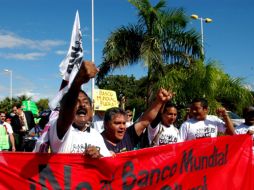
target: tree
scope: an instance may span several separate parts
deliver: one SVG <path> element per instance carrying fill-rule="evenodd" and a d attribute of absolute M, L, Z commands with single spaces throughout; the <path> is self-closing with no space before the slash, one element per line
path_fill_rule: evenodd
<path fill-rule="evenodd" d="M 43 111 L 44 110 L 49 109 L 49 105 L 48 107 L 49 100 L 47 99 L 40 99 L 40 100 L 36 102 L 36 104 L 38 108 L 39 111 Z"/>
<path fill-rule="evenodd" d="M 240 78 L 232 78 L 228 75 L 224 73 L 217 62 L 211 61 L 206 64 L 203 63 L 203 61 L 198 61 L 189 66 L 187 70 L 186 67 L 180 66 L 174 66 L 167 70 L 167 74 L 162 78 L 160 80 L 155 88 L 163 87 L 171 90 L 176 93 L 175 100 L 180 107 L 186 108 L 193 98 L 200 97 L 204 97 L 208 99 L 210 107 L 210 111 L 214 114 L 216 108 L 221 105 L 234 112 L 241 114 L 244 107 L 249 106 L 253 104 L 253 97 L 250 91 L 246 88 L 244 86 L 243 80 Z"/>
<path fill-rule="evenodd" d="M 135 116 L 140 116 L 141 113 L 144 112 L 145 108 L 146 108 L 145 103 L 145 94 L 146 96 L 145 89 L 146 85 L 145 84 L 146 78 L 142 78 L 138 80 L 137 81 L 133 75 L 129 77 L 125 75 L 123 76 L 119 75 L 113 76 L 114 75 L 109 75 L 101 80 L 97 85 L 100 89 L 113 90 L 116 92 L 119 101 L 121 100 L 122 96 L 124 96 L 126 101 L 125 103 L 125 107 L 127 108 L 134 109 L 135 107 L 136 112 Z"/>
<path fill-rule="evenodd" d="M 24 101 L 32 100 L 32 97 L 30 97 L 26 95 L 22 95 L 17 97 L 17 102 L 23 103 L 21 102 Z"/>
<path fill-rule="evenodd" d="M 100 71 L 97 76 L 97 82 L 103 79 L 109 72 L 115 68 L 138 63 L 141 61 L 148 67 L 147 84 L 147 92 L 148 102 L 151 98 L 152 92 L 151 87 L 159 78 L 165 74 L 163 69 L 165 64 L 190 64 L 193 59 L 202 58 L 202 47 L 197 33 L 192 30 L 187 31 L 186 28 L 188 20 L 182 9 L 165 10 L 166 4 L 166 0 L 161 0 L 153 7 L 149 1 L 150 0 L 130 0 L 128 1 L 138 9 L 138 23 L 120 27 L 114 31 L 108 39 L 103 50 L 103 61 L 100 67 Z"/>
<path fill-rule="evenodd" d="M 12 107 L 10 103 L 10 98 L 7 97 L 1 101 L 0 102 L 0 110 L 1 112 L 5 112 L 9 113 L 12 109 Z"/>

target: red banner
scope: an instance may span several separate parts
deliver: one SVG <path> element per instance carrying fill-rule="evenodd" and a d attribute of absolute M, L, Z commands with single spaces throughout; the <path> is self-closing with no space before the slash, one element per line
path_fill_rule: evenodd
<path fill-rule="evenodd" d="M 25 190 L 63 189 L 66 190 L 78 190 L 102 189 L 106 190 L 121 189 L 142 189 L 183 190 L 187 189 L 194 190 L 203 189 L 201 190 L 226 189 L 234 190 L 245 189 L 254 189 L 253 183 L 252 144 L 251 136 L 246 135 L 240 135 L 236 136 L 229 136 L 196 140 L 183 143 L 162 146 L 127 152 L 119 154 L 115 157 L 111 157 L 98 159 L 89 159 L 80 154 L 45 154 L 23 153 L 0 153 L 0 190 L 20 189 Z"/>

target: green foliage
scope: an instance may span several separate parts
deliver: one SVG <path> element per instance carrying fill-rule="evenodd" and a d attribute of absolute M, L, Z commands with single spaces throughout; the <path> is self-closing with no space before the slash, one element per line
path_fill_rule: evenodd
<path fill-rule="evenodd" d="M 22 103 L 22 101 L 31 100 L 32 100 L 32 97 L 29 97 L 25 95 L 21 95 L 21 96 L 16 97 L 18 98 L 13 98 L 12 100 L 12 104 L 11 106 L 11 102 L 9 98 L 7 97 L 1 101 L 0 102 L 0 111 L 3 111 L 9 113 L 12 111 L 13 104 L 14 105 L 17 103 Z M 48 105 L 49 100 L 47 99 L 40 99 L 36 104 L 39 110 L 41 111 L 49 108 Z"/>
<path fill-rule="evenodd" d="M 26 95 L 20 95 L 22 96 L 18 96 L 16 102 L 20 102 L 25 101 L 32 100 L 32 97 L 30 97 Z"/>
<path fill-rule="evenodd" d="M 10 102 L 10 98 L 6 97 L 8 98 L 6 98 L 1 101 L 0 102 L 0 111 L 3 112 L 7 112 L 7 113 L 11 111 L 12 109 L 11 103 Z"/>
<path fill-rule="evenodd" d="M 180 107 L 188 107 L 188 105 L 192 100 L 193 98 L 200 97 L 204 97 L 208 99 L 210 107 L 210 112 L 214 113 L 216 108 L 219 106 L 223 106 L 232 111 L 239 113 L 243 110 L 244 107 L 248 106 L 253 104 L 253 97 L 250 91 L 244 87 L 242 79 L 238 78 L 234 79 L 229 76 L 223 72 L 218 63 L 211 61 L 205 65 L 202 61 L 197 61 L 187 68 L 183 66 L 172 67 L 168 70 L 166 75 L 160 79 L 158 83 L 156 88 L 163 87 L 171 90 L 176 93 L 175 100 Z"/>
<path fill-rule="evenodd" d="M 193 30 L 187 30 L 188 20 L 183 9 L 174 9 L 170 10 L 166 9 L 166 0 L 161 0 L 153 7 L 149 0 L 129 0 L 130 3 L 135 6 L 138 12 L 138 20 L 136 24 L 130 24 L 126 26 L 122 26 L 111 33 L 111 34 L 107 41 L 103 50 L 103 61 L 100 67 L 100 71 L 97 76 L 97 83 L 99 83 L 111 70 L 128 65 L 136 64 L 142 61 L 143 64 L 148 67 L 146 98 L 147 96 L 149 101 L 153 93 L 152 86 L 158 81 L 160 77 L 164 75 L 164 67 L 168 64 L 177 64 L 188 65 L 197 58 L 202 58 L 203 56 L 201 49 L 200 36 Z"/>
<path fill-rule="evenodd" d="M 125 75 L 121 76 L 122 75 L 115 75 L 117 76 L 110 75 L 98 83 L 97 82 L 97 86 L 101 89 L 112 90 L 116 91 L 118 100 L 120 100 L 120 96 L 124 96 L 132 98 L 134 97 L 133 92 L 132 94 L 133 90 L 131 89 L 137 89 L 137 87 L 135 81 L 135 77 L 133 76 L 129 77 Z"/>
<path fill-rule="evenodd" d="M 97 86 L 101 89 L 112 90 L 116 91 L 117 96 L 119 101 L 120 101 L 121 97 L 124 96 L 126 100 L 125 107 L 131 109 L 135 108 L 136 110 L 136 114 L 134 115 L 138 116 L 144 111 L 146 107 L 146 102 L 145 104 L 146 98 L 145 99 L 146 90 L 146 78 L 141 78 L 140 80 L 136 80 L 134 76 L 129 77 L 125 75 L 123 76 L 117 75 L 115 76 L 111 75 L 106 77 L 98 83 L 97 82 Z"/>
<path fill-rule="evenodd" d="M 40 100 L 36 102 L 36 104 L 38 108 L 39 112 L 44 110 L 49 109 L 48 102 L 49 104 L 49 100 L 47 99 L 40 99 Z"/>

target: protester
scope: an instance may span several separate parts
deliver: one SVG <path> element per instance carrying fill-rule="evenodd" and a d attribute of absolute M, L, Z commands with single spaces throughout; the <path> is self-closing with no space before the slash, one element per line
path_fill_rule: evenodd
<path fill-rule="evenodd" d="M 126 125 L 126 113 L 123 109 L 119 108 L 112 108 L 108 109 L 105 113 L 104 120 L 104 130 L 102 134 L 105 142 L 108 149 L 116 153 L 133 150 L 137 147 L 141 139 L 140 137 L 144 130 L 154 119 L 158 113 L 162 105 L 167 101 L 172 98 L 172 93 L 167 91 L 164 89 L 160 89 L 157 94 L 156 100 L 152 104 L 148 110 L 140 117 L 138 121 L 131 126 L 127 128 Z"/>
<path fill-rule="evenodd" d="M 49 121 L 50 128 L 49 129 L 49 138 L 51 151 L 55 153 L 83 153 L 88 156 L 94 158 L 98 158 L 102 156 L 110 156 L 110 153 L 106 147 L 102 137 L 96 130 L 90 127 L 92 119 L 92 106 L 91 101 L 85 92 L 81 90 L 81 86 L 83 83 L 87 83 L 90 79 L 94 77 L 98 71 L 95 65 L 91 62 L 87 61 L 83 61 L 80 68 L 69 89 L 67 93 L 63 97 L 60 103 L 60 108 L 58 117 L 54 117 L 53 119 Z"/>
<path fill-rule="evenodd" d="M 15 142 L 13 134 L 13 131 L 11 125 L 7 122 L 6 121 L 6 114 L 3 112 L 1 112 L 0 115 L 1 118 L 0 123 L 0 150 L 4 151 L 8 151 L 11 147 L 11 149 L 14 153 L 16 150 L 15 146 Z"/>
<path fill-rule="evenodd" d="M 236 127 L 236 131 L 235 129 L 236 134 L 248 134 L 252 135 L 253 141 L 254 139 L 254 107 L 250 106 L 252 107 L 248 107 L 243 110 L 243 116 L 245 120 L 245 122 Z"/>
<path fill-rule="evenodd" d="M 126 127 L 128 127 L 132 125 L 133 123 L 133 112 L 129 109 L 127 109 L 126 112 L 127 118 Z"/>
<path fill-rule="evenodd" d="M 192 117 L 188 120 L 183 123 L 180 128 L 180 137 L 182 141 L 184 141 L 202 138 L 211 137 L 217 137 L 218 133 L 218 132 L 232 135 L 235 134 L 234 128 L 232 123 L 227 113 L 225 108 L 218 108 L 217 111 L 218 116 L 222 117 L 223 121 L 219 117 L 212 115 L 208 115 L 208 101 L 204 98 L 197 98 L 192 101 L 191 108 L 190 112 Z"/>
<path fill-rule="evenodd" d="M 180 141 L 179 131 L 174 125 L 175 122 L 177 117 L 177 109 L 175 103 L 174 105 L 171 101 L 167 101 L 162 107 L 161 113 L 159 113 L 155 120 L 151 123 L 148 128 L 148 132 L 149 146 L 155 146 L 169 144 L 176 143 Z"/>

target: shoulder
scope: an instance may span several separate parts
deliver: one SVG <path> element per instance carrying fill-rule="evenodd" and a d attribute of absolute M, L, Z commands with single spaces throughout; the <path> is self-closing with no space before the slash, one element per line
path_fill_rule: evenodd
<path fill-rule="evenodd" d="M 135 126 L 137 125 L 137 121 L 136 123 L 134 123 L 127 128 L 126 131 L 128 133 L 133 133 L 135 131 L 136 134 Z"/>
<path fill-rule="evenodd" d="M 236 127 L 236 130 L 241 130 L 242 129 L 249 128 L 249 126 L 248 126 L 243 123 L 239 125 Z"/>
<path fill-rule="evenodd" d="M 211 124 L 219 126 L 217 125 L 225 125 L 225 123 L 222 119 L 215 115 L 207 115 L 206 120 L 205 118 L 205 122 L 207 122 Z"/>
<path fill-rule="evenodd" d="M 34 114 L 30 111 L 24 111 L 24 114 L 28 115 L 32 115 Z"/>
<path fill-rule="evenodd" d="M 90 132 L 86 131 L 95 137 L 103 138 L 104 137 L 100 134 L 102 133 L 100 133 L 95 129 L 91 127 L 90 127 L 89 131 Z"/>
<path fill-rule="evenodd" d="M 10 127 L 8 126 L 12 127 L 11 126 L 8 122 L 3 122 L 3 125 Z"/>
<path fill-rule="evenodd" d="M 172 124 L 173 125 L 170 125 L 171 128 L 177 131 L 179 131 L 179 129 Z"/>
<path fill-rule="evenodd" d="M 206 120 L 213 121 L 222 121 L 218 116 L 214 115 L 207 115 Z"/>
<path fill-rule="evenodd" d="M 183 122 L 181 126 L 181 127 L 185 127 L 191 124 L 195 123 L 196 120 L 192 118 L 190 119 L 189 119 Z"/>

